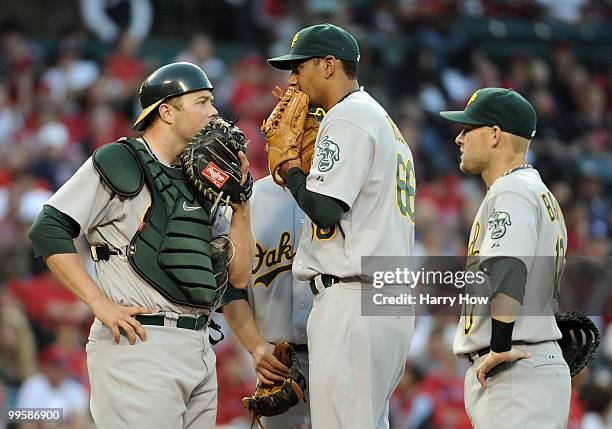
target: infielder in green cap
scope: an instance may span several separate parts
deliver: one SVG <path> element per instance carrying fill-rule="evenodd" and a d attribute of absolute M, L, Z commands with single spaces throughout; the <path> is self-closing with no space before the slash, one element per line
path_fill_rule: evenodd
<path fill-rule="evenodd" d="M 361 258 L 367 256 L 386 256 L 409 257 L 413 254 L 415 178 L 411 151 L 395 124 L 381 105 L 359 86 L 356 75 L 360 54 L 356 39 L 342 28 L 329 24 L 320 24 L 303 29 L 294 36 L 289 55 L 267 60 L 273 67 L 292 71 L 287 84 L 296 85 L 310 96 L 310 107 L 322 107 L 327 113 L 320 125 L 312 165 L 307 176 L 298 166 L 300 161 L 286 161 L 280 168 L 294 197 L 307 216 L 293 263 L 293 273 L 298 279 L 308 281 L 315 298 L 307 326 L 310 369 L 309 382 L 312 427 L 316 429 L 388 429 L 389 398 L 400 380 L 408 353 L 414 325 L 414 308 L 408 308 L 404 316 L 392 315 L 368 318 L 361 315 L 362 290 L 373 286 L 361 282 Z"/>
<path fill-rule="evenodd" d="M 473 93 L 464 111 L 440 112 L 442 117 L 465 126 L 454 141 L 461 149 L 461 167 L 462 172 L 480 175 L 488 190 L 473 223 L 469 239 L 467 270 L 483 270 L 487 274 L 488 282 L 465 292 L 490 298 L 486 304 L 465 306 L 454 340 L 454 354 L 469 360 L 470 366 L 465 377 L 465 403 L 468 414 L 476 429 L 505 428 L 561 429 L 566 427 L 570 401 L 570 373 L 557 341 L 562 337 L 553 315 L 558 306 L 559 280 L 564 264 L 567 245 L 567 232 L 559 205 L 534 168 L 526 162 L 527 151 L 536 131 L 537 117 L 533 106 L 515 90 L 499 88 L 484 88 Z"/>

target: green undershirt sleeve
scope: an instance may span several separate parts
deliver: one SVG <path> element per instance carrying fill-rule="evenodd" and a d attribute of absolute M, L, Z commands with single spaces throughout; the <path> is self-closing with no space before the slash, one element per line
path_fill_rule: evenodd
<path fill-rule="evenodd" d="M 54 254 L 67 253 L 77 253 L 73 240 L 78 237 L 80 229 L 79 224 L 72 218 L 53 207 L 45 204 L 43 208 L 29 230 L 29 237 L 32 243 L 36 257 L 46 257 Z"/>
<path fill-rule="evenodd" d="M 522 304 L 524 299 L 527 275 L 527 270 L 524 262 L 516 258 L 510 257 L 499 257 L 486 260 L 481 264 L 481 268 L 489 275 L 491 282 L 492 297 L 497 293 L 502 293 L 516 300 Z"/>
<path fill-rule="evenodd" d="M 339 221 L 343 213 L 349 209 L 345 204 L 334 198 L 314 192 L 310 191 L 306 188 L 306 175 L 301 169 L 294 167 L 288 172 L 287 181 L 289 189 L 301 208 L 316 225 L 321 228 L 329 228 Z"/>

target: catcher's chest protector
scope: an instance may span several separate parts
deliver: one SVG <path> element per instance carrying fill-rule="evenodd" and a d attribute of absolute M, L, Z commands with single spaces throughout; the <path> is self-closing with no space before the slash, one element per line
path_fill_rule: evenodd
<path fill-rule="evenodd" d="M 166 167 L 155 160 L 140 141 L 132 138 L 121 141 L 130 148 L 138 161 L 144 173 L 144 179 L 151 196 L 152 202 L 137 232 L 131 241 L 128 251 L 128 260 L 135 271 L 165 297 L 175 303 L 210 309 L 214 307 L 223 293 L 224 287 L 218 287 L 213 272 L 211 257 L 212 226 L 209 222 L 211 205 L 205 201 L 199 202 L 186 183 L 181 169 Z"/>

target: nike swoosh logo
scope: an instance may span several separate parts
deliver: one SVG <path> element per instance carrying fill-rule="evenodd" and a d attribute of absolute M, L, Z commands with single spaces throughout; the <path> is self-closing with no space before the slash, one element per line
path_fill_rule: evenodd
<path fill-rule="evenodd" d="M 183 202 L 183 210 L 187 211 L 191 211 L 195 210 L 202 209 L 201 207 L 197 206 L 187 206 L 186 202 Z"/>

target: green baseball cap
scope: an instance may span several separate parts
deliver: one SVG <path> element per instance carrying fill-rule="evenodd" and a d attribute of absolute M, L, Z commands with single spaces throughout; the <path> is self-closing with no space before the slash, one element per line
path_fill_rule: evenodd
<path fill-rule="evenodd" d="M 324 57 L 328 55 L 332 55 L 338 59 L 359 63 L 360 53 L 357 42 L 354 37 L 345 30 L 332 24 L 327 23 L 311 26 L 300 30 L 293 38 L 289 54 L 266 60 L 273 67 L 283 70 L 290 70 L 292 61 L 304 60 L 315 57 Z"/>
<path fill-rule="evenodd" d="M 504 131 L 528 139 L 532 138 L 536 135 L 537 117 L 534 107 L 521 95 L 512 89 L 500 88 L 483 88 L 474 92 L 463 111 L 440 111 L 441 116 L 451 121 L 464 124 L 475 125 L 499 126 Z"/>

